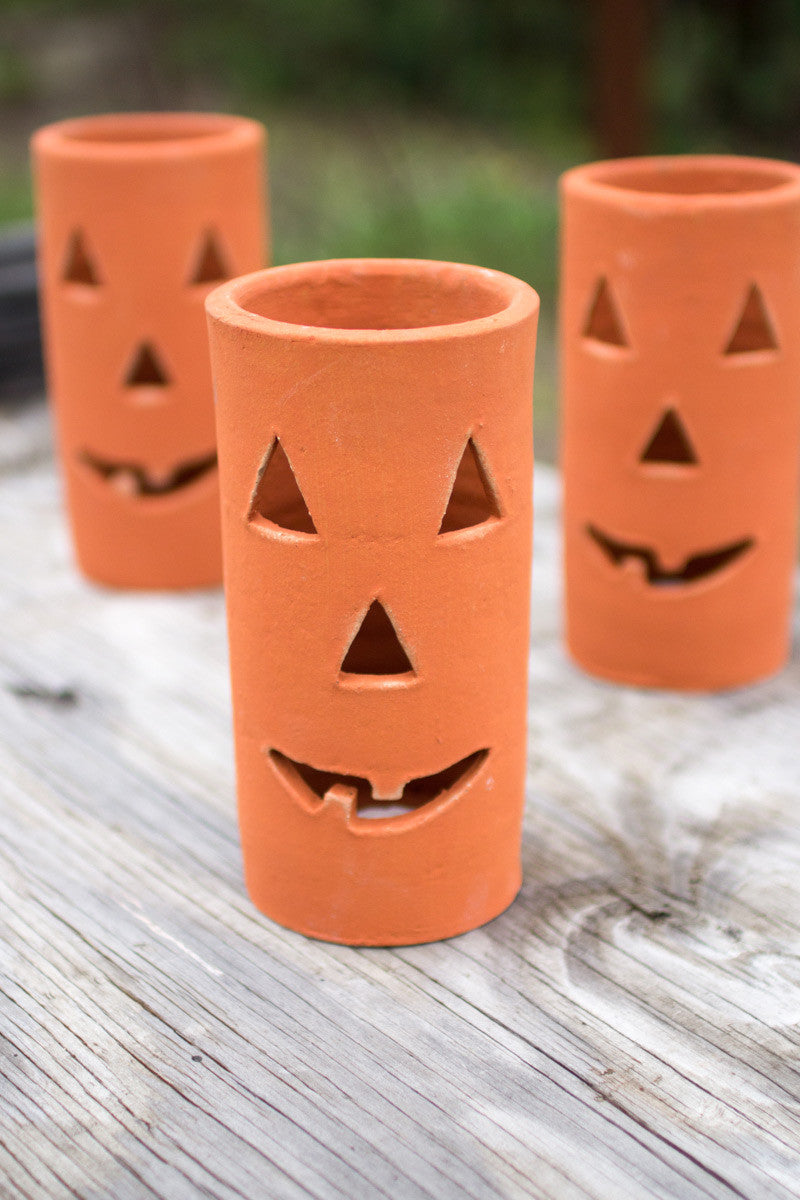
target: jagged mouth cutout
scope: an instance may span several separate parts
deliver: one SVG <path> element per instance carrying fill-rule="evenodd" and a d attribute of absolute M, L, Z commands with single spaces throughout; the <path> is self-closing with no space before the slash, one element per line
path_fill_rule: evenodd
<path fill-rule="evenodd" d="M 748 538 L 720 547 L 702 551 L 686 558 L 681 566 L 673 570 L 662 567 L 658 554 L 652 547 L 623 541 L 610 536 L 590 523 L 585 531 L 615 567 L 624 568 L 627 563 L 641 564 L 642 576 L 648 585 L 660 588 L 673 588 L 701 582 L 721 572 L 743 556 L 755 546 L 755 539 Z"/>
<path fill-rule="evenodd" d="M 479 750 L 433 775 L 409 779 L 398 798 L 382 799 L 375 796 L 370 781 L 365 778 L 325 771 L 294 760 L 277 750 L 268 749 L 268 756 L 276 772 L 298 803 L 307 810 L 320 811 L 324 806 L 335 805 L 342 809 L 344 818 L 377 821 L 420 815 L 430 811 L 432 806 L 439 808 L 464 788 L 482 768 L 489 755 L 489 749 Z"/>
<path fill-rule="evenodd" d="M 586 526 L 586 532 L 613 566 L 623 570 L 633 567 L 647 585 L 660 589 L 676 588 L 702 582 L 717 575 L 742 557 L 754 547 L 755 539 L 749 537 L 724 545 L 700 551 L 687 557 L 679 567 L 670 570 L 663 566 L 658 553 L 652 546 L 613 537 L 589 522 Z M 639 457 L 639 464 L 645 470 L 667 470 L 680 473 L 695 471 L 699 466 L 699 458 L 684 421 L 675 407 L 665 409 Z M 751 303 L 749 299 L 744 311 L 746 317 Z M 746 319 L 743 315 L 740 328 Z"/>
<path fill-rule="evenodd" d="M 134 498 L 148 498 L 168 496 L 186 489 L 217 469 L 217 454 L 213 452 L 198 458 L 182 461 L 166 473 L 156 473 L 139 464 L 129 461 L 115 461 L 104 459 L 85 450 L 78 455 L 79 461 L 121 495 Z"/>

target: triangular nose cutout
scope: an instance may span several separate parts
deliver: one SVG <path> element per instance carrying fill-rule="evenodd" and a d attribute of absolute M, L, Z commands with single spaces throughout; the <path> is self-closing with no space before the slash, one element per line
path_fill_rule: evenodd
<path fill-rule="evenodd" d="M 148 343 L 142 343 L 136 353 L 128 373 L 125 378 L 125 386 L 132 387 L 163 387 L 168 385 L 170 380 L 154 348 Z"/>
<path fill-rule="evenodd" d="M 600 278 L 583 332 L 583 336 L 605 344 L 621 347 L 628 347 L 628 341 L 624 331 L 617 307 L 606 279 Z"/>
<path fill-rule="evenodd" d="M 773 328 L 768 316 L 762 295 L 757 285 L 753 284 L 748 293 L 742 312 L 735 330 L 725 350 L 726 355 L 778 349 L 778 342 Z"/>
<path fill-rule="evenodd" d="M 640 457 L 640 463 L 659 464 L 695 465 L 699 460 L 682 422 L 674 409 L 667 409 L 652 435 Z"/>
<path fill-rule="evenodd" d="M 72 235 L 69 243 L 64 270 L 62 278 L 64 282 L 75 283 L 91 286 L 98 286 L 100 281 L 93 260 L 87 251 L 83 235 L 80 231 L 75 231 Z"/>
<path fill-rule="evenodd" d="M 440 534 L 475 526 L 501 515 L 499 504 L 485 471 L 473 439 L 469 438 L 457 470 L 452 490 L 439 530 Z"/>
<path fill-rule="evenodd" d="M 382 604 L 376 599 L 370 606 L 344 657 L 340 670 L 343 674 L 380 675 L 401 675 L 413 672 L 413 667 L 400 641 L 392 621 Z"/>
<path fill-rule="evenodd" d="M 221 282 L 231 277 L 232 273 L 228 267 L 217 239 L 211 230 L 205 234 L 195 268 L 189 281 L 193 285 Z"/>
<path fill-rule="evenodd" d="M 301 533 L 316 534 L 317 530 L 288 458 L 278 438 L 276 436 L 263 461 L 251 502 L 249 517 L 250 521 L 260 518 L 282 528 Z"/>

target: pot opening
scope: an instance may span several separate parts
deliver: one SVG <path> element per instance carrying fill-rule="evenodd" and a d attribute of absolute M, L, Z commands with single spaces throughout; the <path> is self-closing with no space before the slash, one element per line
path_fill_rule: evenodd
<path fill-rule="evenodd" d="M 195 114 L 132 114 L 109 117 L 103 116 L 70 123 L 70 128 L 63 131 L 63 135 L 67 140 L 86 143 L 123 144 L 131 143 L 142 144 L 194 140 L 222 135 L 230 131 L 236 122 L 223 116 Z"/>
<path fill-rule="evenodd" d="M 681 163 L 666 158 L 662 163 L 648 163 L 623 169 L 605 170 L 600 166 L 593 177 L 595 182 L 635 192 L 668 195 L 729 195 L 739 193 L 756 193 L 777 188 L 790 182 L 796 182 L 796 174 L 777 165 L 737 165 L 730 163 L 696 162 Z"/>
<path fill-rule="evenodd" d="M 422 263 L 416 271 L 411 263 L 406 272 L 352 270 L 339 267 L 327 273 L 294 274 L 291 279 L 264 278 L 238 295 L 237 300 L 245 310 L 267 319 L 289 324 L 332 329 L 372 330 L 405 329 L 446 326 L 490 317 L 507 309 L 512 298 L 500 282 L 484 276 L 477 269 L 437 271 Z"/>

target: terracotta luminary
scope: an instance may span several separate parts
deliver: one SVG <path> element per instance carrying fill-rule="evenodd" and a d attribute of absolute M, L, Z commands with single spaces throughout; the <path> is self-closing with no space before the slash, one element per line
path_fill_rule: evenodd
<path fill-rule="evenodd" d="M 778 670 L 787 658 L 792 584 L 795 567 L 800 427 L 800 168 L 778 161 L 706 156 L 619 160 L 580 167 L 564 175 L 561 327 L 563 384 L 562 426 L 567 642 L 574 659 L 592 674 L 631 684 L 691 690 L 719 690 L 755 681 Z"/>
<path fill-rule="evenodd" d="M 255 904 L 278 922 L 314 937 L 353 944 L 403 944 L 448 937 L 484 923 L 507 907 L 519 888 L 525 751 L 532 459 L 531 399 L 538 297 L 526 284 L 503 274 L 469 266 L 410 260 L 345 260 L 277 268 L 223 285 L 207 299 L 215 383 L 240 817 L 247 884 Z"/>
<path fill-rule="evenodd" d="M 222 578 L 212 389 L 203 303 L 208 292 L 223 279 L 263 266 L 265 250 L 264 131 L 259 123 L 237 117 L 196 113 L 112 114 L 62 122 L 39 130 L 32 140 L 40 225 L 40 269 L 48 376 L 75 548 L 80 569 L 92 580 L 123 587 L 178 588 L 216 584 Z"/>

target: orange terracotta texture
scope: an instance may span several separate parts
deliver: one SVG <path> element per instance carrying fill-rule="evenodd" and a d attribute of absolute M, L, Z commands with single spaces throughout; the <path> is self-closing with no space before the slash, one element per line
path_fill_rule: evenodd
<path fill-rule="evenodd" d="M 452 936 L 487 921 L 508 906 L 520 886 L 520 843 L 524 790 L 532 465 L 532 385 L 538 297 L 527 285 L 506 275 L 469 266 L 409 260 L 347 260 L 279 267 L 222 285 L 207 300 L 215 384 L 240 817 L 247 884 L 254 902 L 276 921 L 308 935 L 352 944 L 405 944 Z"/>
<path fill-rule="evenodd" d="M 562 424 L 567 642 L 574 659 L 592 674 L 631 684 L 691 690 L 717 690 L 745 684 L 776 672 L 787 659 L 792 582 L 795 566 L 800 436 L 800 169 L 787 163 L 731 157 L 701 156 L 596 163 L 567 172 L 562 181 Z"/>
<path fill-rule="evenodd" d="M 179 588 L 217 584 L 222 577 L 213 404 L 204 307 L 206 294 L 223 279 L 262 267 L 265 259 L 264 129 L 258 123 L 237 117 L 191 113 L 111 115 L 66 121 L 41 129 L 32 140 L 40 231 L 40 269 L 48 376 L 76 555 L 83 574 L 102 583 L 131 588 Z"/>

